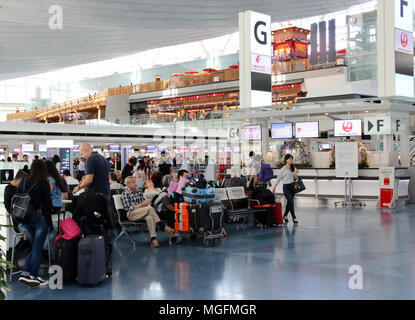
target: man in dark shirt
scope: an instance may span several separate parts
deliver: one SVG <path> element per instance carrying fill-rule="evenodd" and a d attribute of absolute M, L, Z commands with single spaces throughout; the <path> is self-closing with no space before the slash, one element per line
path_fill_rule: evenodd
<path fill-rule="evenodd" d="M 78 192 L 80 189 L 85 188 L 89 191 L 100 193 L 106 195 L 110 195 L 109 176 L 109 168 L 108 161 L 102 156 L 96 152 L 94 152 L 90 144 L 84 143 L 80 146 L 80 153 L 86 160 L 85 166 L 85 170 L 86 176 L 84 181 L 78 186 L 74 189 L 74 193 Z"/>
<path fill-rule="evenodd" d="M 27 175 L 23 170 L 19 170 L 16 175 L 14 179 L 15 180 L 12 180 L 10 184 L 6 186 L 4 193 L 4 205 L 6 209 L 7 213 L 6 212 L 7 215 L 11 214 L 11 202 L 14 195 L 16 194 L 17 188 L 22 180 L 22 179 L 27 177 Z M 18 232 L 17 225 L 18 224 L 14 223 L 14 227 L 17 232 Z"/>

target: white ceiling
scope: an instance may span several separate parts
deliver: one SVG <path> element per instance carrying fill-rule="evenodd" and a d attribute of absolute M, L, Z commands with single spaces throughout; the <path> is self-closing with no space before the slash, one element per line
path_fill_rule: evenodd
<path fill-rule="evenodd" d="M 150 49 L 196 41 L 220 36 L 238 31 L 238 12 L 249 10 L 270 14 L 273 22 L 277 22 L 319 15 L 346 9 L 352 5 L 367 2 L 366 0 L 239 0 L 69 0 L 0 0 L 0 80 L 30 75 L 75 65 L 123 56 Z M 60 5 L 63 10 L 63 30 L 50 30 L 49 25 L 49 8 L 53 5 Z"/>

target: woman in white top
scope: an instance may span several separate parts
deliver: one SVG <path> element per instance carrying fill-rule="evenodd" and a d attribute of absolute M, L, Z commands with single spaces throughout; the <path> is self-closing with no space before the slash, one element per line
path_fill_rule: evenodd
<path fill-rule="evenodd" d="M 286 196 L 287 202 L 285 211 L 283 219 L 287 224 L 288 220 L 287 216 L 290 211 L 293 219 L 294 224 L 298 224 L 298 220 L 296 218 L 294 210 L 294 198 L 295 194 L 293 184 L 294 181 L 298 176 L 299 171 L 294 168 L 293 161 L 293 155 L 287 154 L 284 158 L 284 162 L 285 164 L 280 171 L 278 175 L 277 180 L 272 190 L 273 194 L 280 181 L 282 181 L 283 185 L 283 191 L 285 198 Z"/>

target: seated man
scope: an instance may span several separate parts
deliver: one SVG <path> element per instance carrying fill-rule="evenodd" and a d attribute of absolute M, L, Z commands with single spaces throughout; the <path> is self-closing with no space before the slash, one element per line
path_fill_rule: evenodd
<path fill-rule="evenodd" d="M 158 247 L 160 246 L 157 240 L 156 235 L 156 224 L 159 224 L 164 232 L 169 233 L 172 238 L 175 230 L 168 226 L 164 225 L 160 220 L 153 207 L 151 207 L 149 201 L 145 201 L 142 191 L 138 189 L 135 178 L 130 176 L 125 179 L 125 183 L 127 188 L 122 194 L 122 201 L 126 211 L 127 211 L 127 217 L 129 221 L 135 221 L 145 220 L 148 226 L 150 234 L 152 247 Z"/>

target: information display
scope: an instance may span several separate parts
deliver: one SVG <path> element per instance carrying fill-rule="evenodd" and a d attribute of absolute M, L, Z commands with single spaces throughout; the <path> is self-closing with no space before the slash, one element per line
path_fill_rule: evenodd
<path fill-rule="evenodd" d="M 179 149 L 180 152 L 187 152 L 188 151 L 188 147 L 186 146 L 181 146 Z"/>
<path fill-rule="evenodd" d="M 198 152 L 199 151 L 199 147 L 197 146 L 192 146 L 191 148 L 191 152 Z"/>
<path fill-rule="evenodd" d="M 73 151 L 75 152 L 79 152 L 80 146 L 78 145 L 73 145 Z"/>
<path fill-rule="evenodd" d="M 69 148 L 60 148 L 59 150 L 61 163 L 60 166 L 60 171 L 63 172 L 64 170 L 68 170 L 71 171 L 71 149 Z"/>
<path fill-rule="evenodd" d="M 353 120 L 335 120 L 334 123 L 334 136 L 337 137 L 360 136 L 362 135 L 362 120 L 360 119 L 357 119 Z"/>
<path fill-rule="evenodd" d="M 38 147 L 38 151 L 41 152 L 47 152 L 47 145 L 45 144 L 39 144 Z"/>
<path fill-rule="evenodd" d="M 293 128 L 293 124 L 291 123 L 275 123 L 271 124 L 271 139 L 292 139 L 293 137 L 293 131 L 292 133 Z"/>
<path fill-rule="evenodd" d="M 168 150 L 167 149 L 167 147 L 165 146 L 159 146 L 158 149 L 160 152 Z"/>
<path fill-rule="evenodd" d="M 210 148 L 210 152 L 217 152 L 217 147 L 215 146 L 211 146 Z"/>
<path fill-rule="evenodd" d="M 252 125 L 248 126 L 244 126 L 244 139 L 247 140 L 261 140 L 261 125 Z"/>
<path fill-rule="evenodd" d="M 14 178 L 14 170 L 12 169 L 8 169 L 4 170 L 0 170 L 0 177 L 1 179 L 0 183 L 3 184 L 9 184 Z"/>
<path fill-rule="evenodd" d="M 240 147 L 234 147 L 234 151 L 235 153 L 239 153 L 240 151 Z"/>
<path fill-rule="evenodd" d="M 295 134 L 296 138 L 318 138 L 319 136 L 319 122 L 301 122 L 295 124 Z"/>
<path fill-rule="evenodd" d="M 148 152 L 152 152 L 156 151 L 156 146 L 147 146 L 146 151 Z"/>
<path fill-rule="evenodd" d="M 110 145 L 109 151 L 112 152 L 119 152 L 120 150 L 120 146 L 118 145 Z"/>
<path fill-rule="evenodd" d="M 23 153 L 26 152 L 33 152 L 34 150 L 34 145 L 32 144 L 22 144 L 21 149 L 22 147 L 22 151 Z"/>
<path fill-rule="evenodd" d="M 224 148 L 224 152 L 232 152 L 232 151 L 231 147 L 225 146 Z"/>

